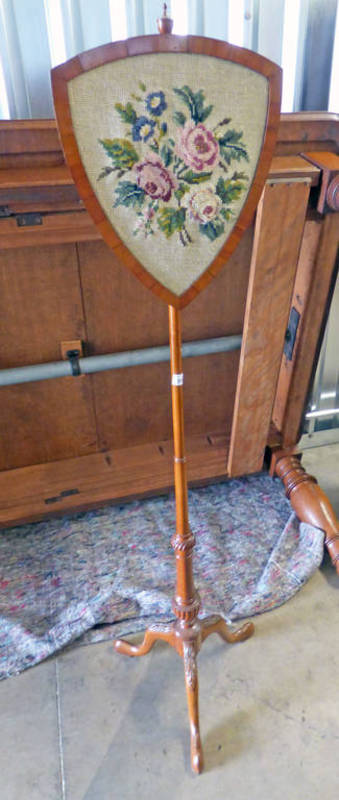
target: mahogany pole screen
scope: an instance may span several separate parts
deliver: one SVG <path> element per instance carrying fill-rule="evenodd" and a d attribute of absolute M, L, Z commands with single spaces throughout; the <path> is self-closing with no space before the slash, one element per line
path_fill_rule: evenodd
<path fill-rule="evenodd" d="M 198 686 L 196 657 L 203 640 L 215 631 L 228 641 L 237 641 L 247 638 L 254 630 L 249 622 L 233 633 L 221 617 L 198 619 L 200 600 L 194 584 L 192 565 L 194 538 L 189 526 L 183 414 L 183 380 L 181 349 L 180 309 L 189 303 L 219 271 L 235 248 L 252 217 L 268 172 L 279 122 L 281 71 L 278 66 L 255 54 L 220 41 L 199 37 L 180 37 L 163 33 L 106 45 L 79 55 L 51 71 L 57 120 L 65 155 L 79 193 L 103 237 L 115 254 L 144 284 L 169 305 L 174 447 L 174 474 L 177 520 L 176 532 L 172 539 L 177 564 L 177 582 L 173 605 L 175 621 L 172 625 L 149 628 L 140 647 L 120 640 L 115 642 L 116 650 L 134 656 L 148 652 L 157 639 L 166 639 L 183 658 L 190 722 L 192 768 L 200 773 L 203 763 L 198 714 Z"/>

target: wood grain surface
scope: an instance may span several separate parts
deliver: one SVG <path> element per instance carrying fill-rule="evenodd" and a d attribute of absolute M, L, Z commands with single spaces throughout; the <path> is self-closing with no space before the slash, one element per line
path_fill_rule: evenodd
<path fill-rule="evenodd" d="M 45 517 L 63 514 L 141 496 L 152 496 L 173 490 L 173 452 L 172 441 L 160 441 L 138 447 L 117 449 L 113 451 L 98 452 L 80 457 L 64 459 L 0 473 L 0 527 L 6 527 L 27 521 L 36 521 Z M 186 437 L 188 480 L 190 485 L 204 484 L 226 478 L 227 437 L 212 433 L 208 436 Z"/>
<path fill-rule="evenodd" d="M 258 209 L 244 324 L 243 339 L 235 404 L 228 465 L 230 476 L 261 470 L 271 419 L 272 409 L 281 360 L 297 264 L 303 233 L 310 187 L 307 182 L 289 184 L 279 183 L 266 186 Z"/>
<path fill-rule="evenodd" d="M 86 339 L 86 333 L 78 275 L 78 265 L 75 245 L 66 245 L 3 251 L 0 262 L 0 366 L 4 368 L 60 360 L 60 341 L 67 339 Z M 90 385 L 82 378 L 77 381 L 71 378 L 64 378 L 58 381 L 46 381 L 33 384 L 1 388 L 0 395 L 1 434 L 0 469 L 12 469 L 23 465 L 94 452 L 97 446 L 95 422 Z"/>
<path fill-rule="evenodd" d="M 299 428 L 305 404 L 305 387 L 301 385 L 299 394 L 293 398 L 293 413 L 289 412 L 289 422 L 286 427 L 285 418 L 290 390 L 297 359 L 300 339 L 303 328 L 304 316 L 307 312 L 308 305 L 317 254 L 323 221 L 320 217 L 306 220 L 291 304 L 300 315 L 292 358 L 288 358 L 283 353 L 280 369 L 272 417 L 273 422 L 278 430 L 283 433 L 284 441 L 288 441 L 287 430 L 293 418 L 293 430 L 291 434 L 290 444 L 296 443 L 298 438 L 296 432 Z"/>
<path fill-rule="evenodd" d="M 301 327 L 291 374 L 286 376 L 287 369 L 284 359 L 281 368 L 279 383 L 288 380 L 288 392 L 284 391 L 285 403 L 283 416 L 276 417 L 283 435 L 283 447 L 289 447 L 298 442 L 303 414 L 312 378 L 316 365 L 327 315 L 325 311 L 338 270 L 338 255 L 339 233 L 338 214 L 328 214 L 321 220 L 314 222 L 304 245 L 303 256 L 303 268 L 308 285 L 307 301 L 301 322 Z"/>

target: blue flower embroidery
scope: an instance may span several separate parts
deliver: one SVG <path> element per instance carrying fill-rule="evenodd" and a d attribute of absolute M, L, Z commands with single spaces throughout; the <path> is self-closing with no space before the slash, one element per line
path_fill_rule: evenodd
<path fill-rule="evenodd" d="M 165 96 L 163 91 L 154 92 L 149 94 L 146 98 L 146 107 L 150 114 L 154 116 L 160 116 L 165 109 L 167 108 L 167 104 L 165 100 Z"/>
<path fill-rule="evenodd" d="M 155 126 L 155 121 L 151 120 L 144 116 L 140 116 L 142 117 L 138 117 L 132 127 L 132 137 L 133 141 L 142 141 L 146 142 L 153 135 Z"/>
<path fill-rule="evenodd" d="M 118 130 L 120 135 L 113 138 L 98 139 L 110 161 L 101 170 L 98 181 L 116 172 L 113 208 L 122 207 L 135 210 L 136 222 L 133 235 L 156 235 L 160 231 L 168 239 L 177 233 L 182 246 L 190 246 L 194 240 L 190 234 L 203 235 L 212 242 L 228 232 L 225 224 L 232 221 L 233 211 L 232 206 L 246 189 L 249 176 L 242 172 L 230 170 L 231 161 L 250 160 L 243 139 L 243 131 L 229 128 L 230 118 L 225 117 L 211 129 L 206 122 L 213 109 L 213 104 L 206 105 L 204 89 L 193 90 L 189 86 L 173 87 L 172 102 L 179 98 L 185 109 L 171 108 L 170 96 L 159 90 L 149 92 L 144 82 L 138 81 L 138 94 L 132 93 L 126 103 L 116 102 L 115 108 L 120 118 Z M 126 126 L 125 133 L 120 132 L 122 125 Z"/>

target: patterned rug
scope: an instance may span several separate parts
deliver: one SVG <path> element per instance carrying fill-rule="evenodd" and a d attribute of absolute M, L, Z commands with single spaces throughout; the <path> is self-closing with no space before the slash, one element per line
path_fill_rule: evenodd
<path fill-rule="evenodd" d="M 166 621 L 172 619 L 171 602 L 175 578 L 174 559 L 170 538 L 175 529 L 175 506 L 173 497 L 160 497 L 0 531 L 0 679 L 16 674 L 46 658 L 72 642 L 84 644 L 136 632 L 157 620 Z M 266 611 L 287 601 L 317 569 L 323 557 L 323 532 L 308 525 L 300 524 L 291 512 L 280 482 L 262 474 L 189 491 L 190 524 L 197 541 L 194 553 L 194 571 L 202 602 L 201 614 L 220 613 L 229 621 Z"/>

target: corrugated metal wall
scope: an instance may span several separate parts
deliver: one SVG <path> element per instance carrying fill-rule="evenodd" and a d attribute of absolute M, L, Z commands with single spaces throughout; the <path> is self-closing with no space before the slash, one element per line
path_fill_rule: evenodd
<path fill-rule="evenodd" d="M 50 86 L 50 68 L 77 53 L 112 40 L 156 32 L 156 18 L 162 13 L 162 2 L 158 0 L 0 0 L 0 118 L 53 117 L 53 107 Z M 174 32 L 200 34 L 227 40 L 234 44 L 246 46 L 281 64 L 284 70 L 283 111 L 308 109 L 327 110 L 332 75 L 331 103 L 335 103 L 335 77 L 332 73 L 333 55 L 339 47 L 339 35 L 335 38 L 338 0 L 174 0 L 168 1 L 168 9 L 175 21 Z"/>

